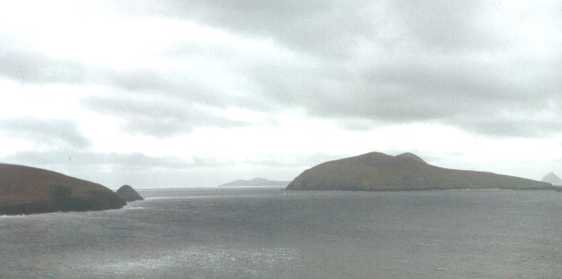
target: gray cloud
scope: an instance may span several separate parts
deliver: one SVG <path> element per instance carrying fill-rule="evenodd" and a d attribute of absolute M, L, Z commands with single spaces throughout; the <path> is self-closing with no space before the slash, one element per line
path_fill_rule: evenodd
<path fill-rule="evenodd" d="M 31 151 L 17 152 L 0 158 L 6 162 L 28 165 L 59 168 L 61 166 L 65 167 L 70 165 L 74 168 L 84 168 L 99 171 L 107 168 L 119 171 L 135 171 L 160 169 L 164 170 L 185 171 L 192 169 L 201 168 L 230 167 L 237 165 L 250 165 L 259 166 L 265 168 L 287 168 L 304 167 L 332 159 L 340 158 L 342 156 L 322 154 L 319 153 L 311 155 L 299 155 L 298 158 L 287 158 L 251 159 L 235 161 L 219 161 L 215 158 L 207 157 L 196 157 L 189 161 L 174 157 L 160 157 L 150 156 L 140 153 L 105 153 L 86 151 L 62 151 L 52 150 L 50 151 Z"/>
<path fill-rule="evenodd" d="M 477 133 L 499 136 L 539 136 L 560 126 L 561 106 L 559 95 L 562 90 L 561 55 L 542 60 L 517 48 L 509 39 L 508 30 L 499 30 L 497 24 L 506 24 L 501 15 L 501 2 L 448 0 L 422 1 L 345 1 L 341 0 L 281 1 L 244 0 L 238 1 L 168 0 L 155 3 L 151 1 L 120 1 L 112 3 L 132 13 L 148 13 L 152 16 L 171 17 L 193 21 L 252 38 L 269 39 L 311 61 L 281 61 L 234 68 L 237 76 L 246 81 L 247 87 L 236 88 L 246 94 L 231 94 L 174 69 L 122 72 L 98 70 L 87 82 L 104 84 L 127 90 L 131 96 L 149 97 L 157 100 L 91 99 L 86 101 L 87 108 L 123 118 L 129 130 L 162 136 L 188 131 L 198 126 L 229 127 L 240 123 L 198 111 L 195 107 L 203 105 L 220 109 L 230 106 L 266 111 L 290 108 L 302 108 L 312 115 L 347 122 L 356 120 L 367 129 L 373 125 L 430 121 L 454 126 Z M 0 73 L 16 78 L 40 81 L 56 78 L 79 80 L 81 66 L 65 66 L 63 62 L 15 53 L 0 55 L 7 63 L 0 64 Z M 194 56 L 201 52 L 206 57 L 214 52 L 191 46 L 178 46 L 177 58 L 183 56 L 182 49 Z M 235 54 L 221 52 L 219 60 L 227 64 Z M 554 117 L 533 117 L 550 112 Z M 245 64 L 243 58 L 235 64 Z M 40 67 L 32 67 L 35 60 Z M 60 67 L 62 74 L 56 74 Z"/>
<path fill-rule="evenodd" d="M 85 70 L 81 64 L 49 57 L 42 54 L 19 49 L 17 50 L 5 48 L 0 45 L 0 76 L 5 76 L 19 81 L 39 83 L 62 82 L 76 83 L 84 80 Z"/>
<path fill-rule="evenodd" d="M 489 118 L 484 114 L 480 116 L 466 117 L 457 121 L 465 128 L 482 134 L 500 136 L 533 137 L 547 137 L 551 135 L 559 133 L 562 128 L 562 122 L 559 118 L 555 119 L 541 119 L 523 118 L 513 119 L 508 116 Z"/>
<path fill-rule="evenodd" d="M 177 101 L 171 102 L 166 99 L 146 99 L 138 98 L 134 99 L 116 98 L 108 98 L 92 97 L 84 100 L 83 104 L 91 110 L 115 116 L 123 120 L 128 131 L 142 133 L 157 136 L 168 136 L 190 132 L 194 127 L 237 127 L 247 125 L 243 122 L 229 119 L 215 115 L 205 110 L 199 109 L 191 104 Z"/>
<path fill-rule="evenodd" d="M 83 136 L 75 123 L 64 120 L 43 120 L 27 118 L 18 119 L 0 120 L 0 134 L 11 137 L 23 138 L 40 145 L 47 145 L 55 147 L 84 148 L 89 146 L 89 140 Z"/>
<path fill-rule="evenodd" d="M 416 1 L 402 0 L 390 1 L 390 7 L 389 12 L 393 14 L 393 20 L 403 22 L 398 31 L 402 40 L 413 41 L 422 45 L 431 51 L 443 51 L 448 52 L 452 51 L 481 50 L 500 47 L 505 44 L 498 34 L 494 34 L 485 18 L 480 15 L 487 11 L 496 7 L 489 2 L 478 0 L 473 1 L 451 0 Z"/>
<path fill-rule="evenodd" d="M 29 151 L 27 152 L 20 152 L 6 156 L 3 160 L 14 163 L 39 166 L 63 166 L 86 167 L 95 170 L 105 167 L 124 169 L 182 169 L 187 168 L 194 165 L 176 158 L 160 157 L 153 157 L 138 153 L 118 154 L 120 153 L 100 153 L 81 151 L 68 152 L 62 151 L 47 151 L 43 152 L 37 151 Z"/>
<path fill-rule="evenodd" d="M 132 5 L 137 12 L 185 18 L 250 36 L 269 37 L 291 48 L 313 55 L 322 55 L 324 59 L 347 58 L 353 48 L 367 40 L 375 40 L 392 49 L 398 45 L 416 43 L 435 51 L 464 51 L 474 49 L 480 50 L 505 46 L 505 42 L 490 25 L 486 12 L 499 13 L 502 9 L 500 1 L 473 1 L 451 0 L 415 1 L 401 0 L 395 1 L 381 0 L 377 1 L 357 0 L 352 1 L 338 0 L 313 0 L 304 2 L 296 0 L 278 1 L 244 0 L 226 3 L 218 0 L 164 0 L 157 5 L 151 4 L 146 5 L 149 1 L 121 2 L 121 8 L 130 12 Z"/>
<path fill-rule="evenodd" d="M 545 87 L 553 80 L 549 77 L 538 74 L 532 78 L 530 83 L 517 79 L 519 72 L 508 73 L 491 63 L 480 63 L 476 61 L 457 62 L 451 60 L 463 58 L 457 57 L 439 61 L 429 62 L 414 58 L 406 61 L 397 60 L 395 66 L 389 63 L 379 64 L 375 63 L 357 73 L 344 71 L 336 67 L 327 66 L 320 71 L 316 69 L 293 69 L 289 67 L 276 71 L 257 70 L 253 73 L 261 86 L 261 90 L 272 99 L 274 103 L 281 103 L 285 106 L 302 106 L 311 114 L 334 119 L 360 119 L 389 124 L 428 121 L 445 123 L 483 134 L 535 136 L 539 135 L 536 131 L 545 128 L 545 133 L 556 132 L 556 127 L 562 124 L 561 118 L 536 118 L 537 114 L 548 112 L 562 116 L 561 104 L 558 97 L 559 91 L 556 86 Z M 518 129 L 498 129 L 502 125 Z M 366 129 L 370 126 L 362 124 Z"/>
<path fill-rule="evenodd" d="M 319 0 L 301 1 L 297 0 L 275 1 L 247 0 L 227 2 L 216 0 L 189 0 L 185 1 L 175 0 L 165 0 L 156 5 L 151 4 L 147 5 L 148 1 L 122 2 L 118 4 L 122 9 L 130 11 L 132 5 L 137 13 L 147 13 L 184 18 L 198 21 L 234 32 L 242 33 L 250 36 L 269 37 L 281 43 L 286 44 L 300 51 L 308 52 L 314 49 L 313 54 L 333 55 L 340 56 L 347 54 L 348 48 L 354 45 L 357 37 L 365 36 L 372 33 L 373 25 L 373 15 L 369 13 L 371 1 L 357 0 L 351 4 L 347 1 L 339 0 Z"/>
<path fill-rule="evenodd" d="M 162 98 L 174 102 L 190 103 L 225 108 L 228 106 L 236 106 L 259 109 L 263 109 L 268 106 L 258 98 L 249 96 L 237 96 L 212 87 L 215 84 L 210 84 L 192 79 L 187 73 L 179 74 L 172 70 L 164 70 L 160 71 L 136 71 L 120 73 L 110 71 L 100 74 L 99 80 L 94 82 L 105 84 L 125 90 L 135 95 L 152 98 Z M 184 60 L 188 64 L 188 60 Z"/>
<path fill-rule="evenodd" d="M 508 35 L 498 32 L 496 23 L 507 24 L 501 17 L 489 18 L 501 11 L 501 4 L 481 1 L 380 1 L 376 3 L 339 1 L 285 1 L 279 2 L 247 0 L 228 4 L 205 1 L 167 1 L 174 11 L 182 11 L 182 16 L 238 32 L 264 37 L 270 36 L 294 50 L 316 57 L 314 65 L 260 65 L 246 74 L 261 88 L 260 92 L 269 102 L 280 107 L 293 106 L 303 107 L 311 114 L 333 118 L 367 119 L 376 122 L 396 123 L 433 121 L 452 125 L 478 133 L 511 136 L 539 136 L 554 130 L 561 124 L 555 120 L 526 119 L 542 113 L 558 97 L 562 84 L 555 82 L 562 77 L 557 72 L 560 65 L 530 63 L 529 68 L 503 55 L 511 47 Z M 380 49 L 365 57 L 353 55 L 354 48 L 363 44 Z M 518 115 L 507 119 L 504 114 Z M 553 109 L 554 113 L 560 114 L 560 109 Z M 523 59 L 534 61 L 532 56 Z"/>

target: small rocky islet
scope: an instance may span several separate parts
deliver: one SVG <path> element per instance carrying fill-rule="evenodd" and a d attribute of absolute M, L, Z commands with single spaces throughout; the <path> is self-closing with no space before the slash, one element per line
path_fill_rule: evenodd
<path fill-rule="evenodd" d="M 553 185 L 558 186 L 562 186 L 562 180 L 556 173 L 552 172 L 551 172 L 544 177 L 542 181 L 547 183 L 551 183 Z"/>
<path fill-rule="evenodd" d="M 128 185 L 122 185 L 116 192 L 116 193 L 120 198 L 126 202 L 132 202 L 136 201 L 145 200 L 144 199 L 132 186 Z"/>

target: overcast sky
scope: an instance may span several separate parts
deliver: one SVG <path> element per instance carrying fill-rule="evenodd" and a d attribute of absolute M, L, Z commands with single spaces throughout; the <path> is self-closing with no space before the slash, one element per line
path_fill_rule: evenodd
<path fill-rule="evenodd" d="M 264 177 L 290 180 L 307 168 L 323 161 L 373 151 L 390 153 L 413 152 L 438 165 L 457 168 L 485 170 L 538 179 L 551 170 L 562 174 L 562 5 L 560 1 L 395 0 L 391 1 L 345 0 L 158 0 L 100 0 L 0 1 L 0 161 L 42 167 L 93 180 L 114 188 L 126 183 L 142 187 L 169 187 L 212 186 L 237 178 Z"/>

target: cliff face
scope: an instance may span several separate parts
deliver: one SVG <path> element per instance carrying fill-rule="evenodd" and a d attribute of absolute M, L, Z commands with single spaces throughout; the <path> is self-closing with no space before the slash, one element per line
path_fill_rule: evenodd
<path fill-rule="evenodd" d="M 129 185 L 125 185 L 121 187 L 120 187 L 116 192 L 118 196 L 122 199 L 127 202 L 131 202 L 140 200 L 144 200 L 144 198 L 135 190 L 130 186 Z"/>
<path fill-rule="evenodd" d="M 492 188 L 515 189 L 553 189 L 551 184 L 527 179 L 484 172 L 458 170 L 442 168 L 430 165 L 414 154 L 408 153 L 396 156 L 391 156 L 381 153 L 374 152 L 354 157 L 323 163 L 304 172 L 290 183 L 287 189 L 292 190 L 332 190 L 371 191 L 386 190 L 384 191 L 403 190 L 456 189 L 475 189 Z"/>
<path fill-rule="evenodd" d="M 29 167 L 5 164 L 0 164 L 0 214 L 26 214 L 43 213 L 61 211 L 82 211 L 116 209 L 124 206 L 125 202 L 109 189 L 99 184 L 71 177 L 55 172 Z"/>

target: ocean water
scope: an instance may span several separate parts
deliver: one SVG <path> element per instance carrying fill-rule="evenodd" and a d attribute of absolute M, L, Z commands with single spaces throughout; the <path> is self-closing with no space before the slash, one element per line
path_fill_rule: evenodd
<path fill-rule="evenodd" d="M 340 192 L 286 192 L 275 189 L 233 189 L 201 190 L 145 190 L 146 201 L 136 202 L 121 210 L 83 213 L 58 213 L 30 216 L 0 217 L 0 278 L 223 278 L 227 279 L 270 278 L 320 279 L 341 278 L 453 278 L 562 278 L 562 194 L 545 191 L 443 191 L 358 193 Z"/>

